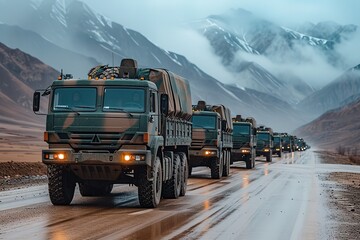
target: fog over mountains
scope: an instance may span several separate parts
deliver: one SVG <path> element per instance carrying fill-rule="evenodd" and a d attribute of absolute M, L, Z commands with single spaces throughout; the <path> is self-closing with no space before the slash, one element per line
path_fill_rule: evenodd
<path fill-rule="evenodd" d="M 353 34 L 358 33 L 358 27 L 354 25 L 341 26 L 333 23 L 322 23 L 326 27 L 307 23 L 294 30 L 261 19 L 244 10 L 232 10 L 222 15 L 214 15 L 190 24 L 189 28 L 194 29 L 208 40 L 214 52 L 221 60 L 218 67 L 224 68 L 234 80 L 228 81 L 212 76 L 182 55 L 165 50 L 151 42 L 143 35 L 97 13 L 83 2 L 76 0 L 16 0 L 10 1 L 0 0 L 0 41 L 12 48 L 17 48 L 37 58 L 59 71 L 63 68 L 66 73 L 71 73 L 76 77 L 85 77 L 90 68 L 99 64 L 119 64 L 122 58 L 135 58 L 141 66 L 166 68 L 188 79 L 191 86 L 193 102 L 203 99 L 212 104 L 221 103 L 231 108 L 233 115 L 254 116 L 258 122 L 270 126 L 279 131 L 290 131 L 323 113 L 326 108 L 319 108 L 318 112 L 306 113 L 312 104 L 303 100 L 309 96 L 317 96 L 316 88 L 306 76 L 301 74 L 302 69 L 286 68 L 289 64 L 296 65 L 313 64 L 303 50 L 318 54 L 319 58 L 336 72 L 326 71 L 322 75 L 331 75 L 333 80 L 345 72 L 343 57 L 337 50 L 337 46 L 344 41 L 352 39 Z M 348 99 L 357 93 L 349 92 Z M 187 41 L 189 49 L 192 41 Z M 337 101 L 344 101 L 343 97 Z M 7 91 L 1 87 L 2 92 Z M 289 63 L 289 59 L 295 60 Z"/>

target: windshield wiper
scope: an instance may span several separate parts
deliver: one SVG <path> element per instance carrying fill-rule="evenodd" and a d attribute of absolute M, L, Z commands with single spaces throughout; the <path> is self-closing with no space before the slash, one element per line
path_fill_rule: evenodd
<path fill-rule="evenodd" d="M 133 117 L 133 113 L 132 115 L 131 113 L 127 111 L 122 108 L 114 107 L 109 107 L 111 106 L 105 108 L 111 110 L 116 110 L 126 113 L 131 117 Z"/>
<path fill-rule="evenodd" d="M 76 105 L 72 107 L 75 108 L 79 108 L 92 109 L 96 109 L 92 106 L 80 105 Z"/>

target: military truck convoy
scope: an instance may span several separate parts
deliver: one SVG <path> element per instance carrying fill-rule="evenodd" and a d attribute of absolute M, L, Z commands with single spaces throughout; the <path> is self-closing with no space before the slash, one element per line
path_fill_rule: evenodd
<path fill-rule="evenodd" d="M 204 166 L 209 167 L 211 171 L 211 177 L 214 179 L 219 179 L 223 176 L 229 176 L 230 170 L 230 157 L 233 144 L 232 134 L 233 128 L 231 117 L 231 113 L 229 109 L 222 105 L 206 105 L 205 101 L 199 101 L 197 105 L 193 105 L 192 126 L 192 140 L 190 150 L 189 173 L 190 175 L 193 167 Z"/>
<path fill-rule="evenodd" d="M 233 148 L 231 152 L 231 164 L 238 161 L 245 161 L 247 169 L 251 169 L 255 167 L 256 150 L 257 138 L 256 123 L 255 119 L 250 117 L 245 119 L 240 116 L 242 115 L 237 115 L 233 120 Z"/>
<path fill-rule="evenodd" d="M 256 127 L 255 119 L 251 118 L 242 119 L 239 115 L 232 120 L 230 110 L 222 105 L 207 105 L 203 100 L 192 106 L 190 87 L 187 80 L 165 69 L 151 68 L 138 68 L 136 60 L 130 59 L 122 59 L 120 66 L 112 67 L 105 65 L 94 67 L 88 72 L 88 79 L 73 79 L 71 75 L 62 75 L 47 88 L 35 91 L 33 101 L 33 111 L 37 114 L 46 115 L 46 129 L 43 140 L 48 143 L 48 149 L 42 151 L 42 162 L 48 166 L 48 185 L 50 200 L 55 205 L 68 205 L 72 202 L 76 184 L 78 184 L 81 196 L 103 196 L 111 193 L 114 184 L 131 184 L 137 186 L 139 203 L 142 207 L 153 208 L 159 205 L 161 198 L 177 198 L 186 194 L 188 177 L 194 167 L 205 166 L 210 168 L 212 178 L 217 179 L 230 174 L 230 164 L 239 161 L 245 161 L 247 169 L 255 167 L 255 155 L 265 155 L 268 162 L 272 161 L 272 149 L 274 137 L 271 128 Z M 298 149 L 304 149 L 307 145 L 303 140 L 297 143 Z M 46 113 L 42 113 L 40 102 L 48 104 Z M 282 150 L 287 150 L 287 141 L 284 137 Z M 290 149 L 295 146 L 294 139 L 289 138 Z M 41 98 L 48 95 L 48 99 Z"/>

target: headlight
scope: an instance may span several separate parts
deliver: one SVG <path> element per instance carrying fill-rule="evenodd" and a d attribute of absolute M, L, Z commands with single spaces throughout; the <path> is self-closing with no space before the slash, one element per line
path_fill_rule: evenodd
<path fill-rule="evenodd" d="M 241 153 L 250 153 L 250 150 L 248 149 L 241 149 Z"/>
<path fill-rule="evenodd" d="M 210 155 L 216 155 L 216 151 L 205 151 L 205 155 L 209 156 Z"/>
<path fill-rule="evenodd" d="M 269 148 L 265 148 L 264 151 L 265 152 L 269 152 L 271 150 Z"/>
<path fill-rule="evenodd" d="M 44 159 L 49 160 L 66 160 L 66 154 L 62 153 L 47 153 L 43 155 Z"/>
<path fill-rule="evenodd" d="M 145 155 L 131 154 L 126 154 L 124 155 L 123 156 L 123 160 L 127 162 L 134 161 L 141 161 L 145 160 Z"/>

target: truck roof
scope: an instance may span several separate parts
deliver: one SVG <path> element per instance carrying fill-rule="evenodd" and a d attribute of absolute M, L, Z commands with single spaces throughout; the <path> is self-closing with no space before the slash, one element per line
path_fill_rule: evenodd
<path fill-rule="evenodd" d="M 52 85 L 53 86 L 126 86 L 145 87 L 149 87 L 155 89 L 157 89 L 156 84 L 152 82 L 147 80 L 131 79 L 117 79 L 109 80 L 111 79 L 105 80 L 95 80 L 75 79 L 71 79 L 69 80 L 55 80 Z"/>

